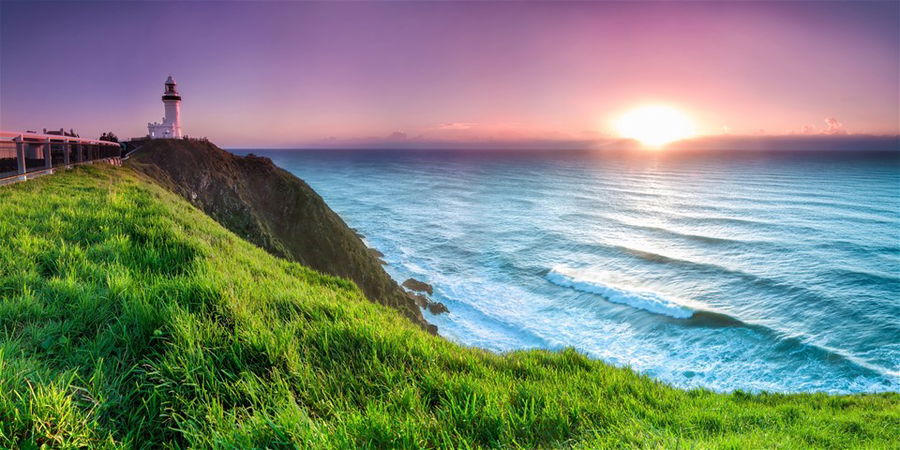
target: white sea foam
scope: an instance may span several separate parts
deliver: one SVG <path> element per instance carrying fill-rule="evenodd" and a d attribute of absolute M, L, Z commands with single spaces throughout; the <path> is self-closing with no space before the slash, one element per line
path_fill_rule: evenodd
<path fill-rule="evenodd" d="M 680 319 L 686 319 L 692 317 L 695 311 L 688 307 L 666 298 L 654 292 L 629 290 L 618 287 L 593 277 L 588 273 L 584 271 L 561 266 L 557 266 L 550 270 L 546 276 L 549 281 L 557 285 L 574 289 L 583 292 L 600 295 L 611 302 L 628 305 L 643 310 Z"/>

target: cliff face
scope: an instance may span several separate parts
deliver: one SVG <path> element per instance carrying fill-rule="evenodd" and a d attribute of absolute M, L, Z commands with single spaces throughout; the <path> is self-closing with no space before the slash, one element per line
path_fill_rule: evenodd
<path fill-rule="evenodd" d="M 238 157 L 208 142 L 176 140 L 155 140 L 143 145 L 126 164 L 148 175 L 189 201 L 236 234 L 278 256 L 296 261 L 319 271 L 349 279 L 355 282 L 370 300 L 395 308 L 415 323 L 433 333 L 437 329 L 426 322 L 414 301 L 385 271 L 359 238 L 310 186 L 298 178 L 274 165 L 270 159 L 252 156 Z"/>

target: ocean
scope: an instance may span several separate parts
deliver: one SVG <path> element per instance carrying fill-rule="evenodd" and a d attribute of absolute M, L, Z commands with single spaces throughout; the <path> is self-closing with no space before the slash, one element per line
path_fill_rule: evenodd
<path fill-rule="evenodd" d="M 846 153 L 616 153 L 549 151 L 234 150 L 266 156 L 310 184 L 348 224 L 362 233 L 367 244 L 385 253 L 386 269 L 398 282 L 411 276 L 434 285 L 433 299 L 445 303 L 450 313 L 424 316 L 450 341 L 495 352 L 573 347 L 591 357 L 632 369 L 677 387 L 751 391 L 848 393 L 900 391 L 900 154 Z"/>

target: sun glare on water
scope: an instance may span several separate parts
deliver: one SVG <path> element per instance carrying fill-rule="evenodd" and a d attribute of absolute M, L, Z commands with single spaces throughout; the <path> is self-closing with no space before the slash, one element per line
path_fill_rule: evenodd
<path fill-rule="evenodd" d="M 650 105 L 637 108 L 627 112 L 615 121 L 615 127 L 618 133 L 623 137 L 637 140 L 646 146 L 657 148 L 674 141 L 694 136 L 694 125 L 690 118 L 679 110 L 663 105 Z"/>

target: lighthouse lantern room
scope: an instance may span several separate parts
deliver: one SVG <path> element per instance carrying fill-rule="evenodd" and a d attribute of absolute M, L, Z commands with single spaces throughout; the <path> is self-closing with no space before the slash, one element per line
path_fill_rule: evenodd
<path fill-rule="evenodd" d="M 182 131 L 180 117 L 180 112 L 181 98 L 176 88 L 176 83 L 170 74 L 165 83 L 165 89 L 162 98 L 164 105 L 165 115 L 160 123 L 148 123 L 149 138 L 182 138 Z"/>

